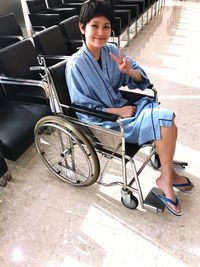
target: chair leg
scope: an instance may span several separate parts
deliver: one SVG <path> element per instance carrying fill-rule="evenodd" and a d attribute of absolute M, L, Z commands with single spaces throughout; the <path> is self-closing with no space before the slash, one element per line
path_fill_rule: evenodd
<path fill-rule="evenodd" d="M 5 177 L 6 176 L 2 176 L 0 179 L 0 186 L 5 187 L 7 185 L 7 181 Z"/>
<path fill-rule="evenodd" d="M 9 169 L 5 174 L 6 175 L 4 175 L 7 181 L 11 181 L 12 179 L 12 175 Z"/>

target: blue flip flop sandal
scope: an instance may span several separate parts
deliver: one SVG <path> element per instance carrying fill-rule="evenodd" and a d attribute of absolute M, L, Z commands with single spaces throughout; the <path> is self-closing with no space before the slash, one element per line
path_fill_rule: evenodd
<path fill-rule="evenodd" d="M 188 194 L 192 194 L 195 190 L 195 188 L 192 182 L 187 177 L 183 176 L 186 180 L 187 181 L 186 183 L 178 184 L 172 184 L 174 188 L 175 187 L 176 188 L 183 193 Z M 180 189 L 188 186 L 189 186 L 193 187 L 189 190 L 182 190 Z"/>
<path fill-rule="evenodd" d="M 177 212 L 172 209 L 172 207 L 168 204 L 170 203 L 177 207 L 179 204 L 178 198 L 176 198 L 176 201 L 174 201 L 168 198 L 163 194 L 162 195 L 160 194 L 155 194 L 155 197 L 156 195 L 159 199 L 172 214 L 177 216 L 181 216 L 182 214 L 181 212 Z"/>

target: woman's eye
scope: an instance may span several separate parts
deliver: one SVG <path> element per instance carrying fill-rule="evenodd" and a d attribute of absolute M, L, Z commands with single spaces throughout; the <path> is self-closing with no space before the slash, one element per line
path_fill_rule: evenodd
<path fill-rule="evenodd" d="M 98 26 L 96 25 L 91 25 L 91 27 L 98 28 Z"/>

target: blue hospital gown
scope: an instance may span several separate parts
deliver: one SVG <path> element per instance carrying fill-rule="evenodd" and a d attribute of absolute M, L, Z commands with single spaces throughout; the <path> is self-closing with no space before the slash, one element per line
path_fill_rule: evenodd
<path fill-rule="evenodd" d="M 80 50 L 71 56 L 67 64 L 65 74 L 70 96 L 72 103 L 103 111 L 107 108 L 115 107 L 116 108 L 124 106 L 127 102 L 122 96 L 119 88 L 126 86 L 130 89 L 134 89 L 138 88 L 144 90 L 150 83 L 146 74 L 138 64 L 136 61 L 126 56 L 130 60 L 132 68 L 140 72 L 144 79 L 142 83 L 137 83 L 127 75 L 120 72 L 118 66 L 114 60 L 110 57 L 109 52 L 111 52 L 117 56 L 119 55 L 119 50 L 115 45 L 108 43 L 102 48 L 101 55 L 101 66 L 92 55 L 84 43 Z M 123 126 L 124 124 L 126 142 L 133 143 L 143 144 L 149 141 L 157 140 L 161 139 L 161 135 L 160 126 L 171 127 L 173 114 L 171 111 L 159 107 L 159 104 L 153 101 L 149 97 L 145 97 L 134 103 L 137 107 L 136 112 L 132 117 L 126 118 L 122 118 Z M 102 121 L 98 118 L 82 114 L 78 114 L 79 118 L 83 121 L 96 124 L 108 128 L 119 130 L 119 126 L 116 122 Z"/>

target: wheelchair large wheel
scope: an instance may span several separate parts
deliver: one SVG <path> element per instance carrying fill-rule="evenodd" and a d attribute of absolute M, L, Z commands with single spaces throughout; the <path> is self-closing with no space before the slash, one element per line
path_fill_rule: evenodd
<path fill-rule="evenodd" d="M 63 180 L 67 182 L 76 186 L 88 186 L 94 183 L 98 178 L 100 171 L 100 166 L 98 157 L 95 150 L 86 136 L 82 133 L 71 123 L 67 121 L 62 118 L 54 116 L 48 116 L 43 118 L 36 124 L 35 129 L 35 142 L 37 150 L 40 156 L 49 169 L 58 177 Z"/>
<path fill-rule="evenodd" d="M 159 156 L 157 152 L 154 152 L 150 160 L 150 162 L 153 168 L 157 170 L 161 167 Z"/>

